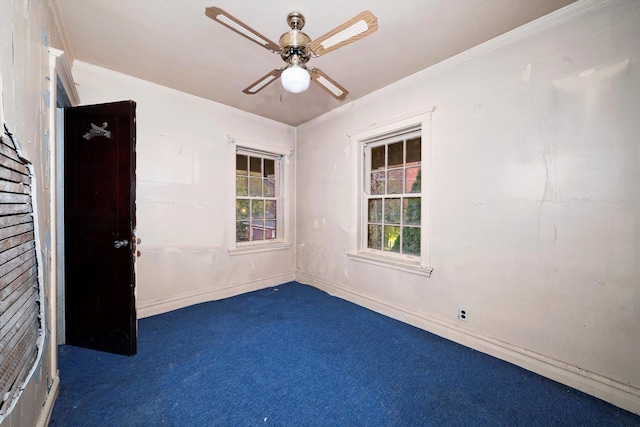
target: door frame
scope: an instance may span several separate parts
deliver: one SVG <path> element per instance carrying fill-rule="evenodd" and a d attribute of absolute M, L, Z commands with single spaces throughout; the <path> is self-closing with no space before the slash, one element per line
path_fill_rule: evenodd
<path fill-rule="evenodd" d="M 49 129 L 54 141 L 49 147 L 50 153 L 49 161 L 51 202 L 50 206 L 51 236 L 51 268 L 49 281 L 50 285 L 49 294 L 50 302 L 51 358 L 53 366 L 53 371 L 57 373 L 57 345 L 65 343 L 65 289 L 64 270 L 65 254 L 64 241 L 64 112 L 63 108 L 80 105 L 80 100 L 75 85 L 67 57 L 63 51 L 49 47 L 50 69 L 49 83 L 50 105 L 50 117 Z"/>

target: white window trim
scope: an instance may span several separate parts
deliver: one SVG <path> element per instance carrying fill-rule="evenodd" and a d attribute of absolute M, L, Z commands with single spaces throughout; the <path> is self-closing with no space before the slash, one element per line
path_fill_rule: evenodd
<path fill-rule="evenodd" d="M 431 262 L 431 120 L 435 107 L 426 111 L 422 111 L 349 135 L 353 157 L 353 189 L 357 199 L 355 212 L 352 219 L 354 233 L 353 240 L 353 248 L 347 255 L 352 260 L 430 277 L 433 270 Z M 366 171 L 365 158 L 365 151 L 367 143 L 377 141 L 416 130 L 421 131 L 422 173 L 421 200 L 421 253 L 420 257 L 383 253 L 367 249 L 367 236 L 365 232 L 365 226 L 367 219 L 366 198 L 364 194 L 364 186 L 367 181 L 364 171 Z"/>
<path fill-rule="evenodd" d="M 228 232 L 228 252 L 231 256 L 287 249 L 291 247 L 290 193 L 289 183 L 291 174 L 290 159 L 293 152 L 284 148 L 228 137 L 229 147 L 229 161 L 230 169 L 229 173 L 230 203 L 230 218 Z M 268 241 L 236 242 L 235 230 L 236 224 L 236 156 L 238 152 L 261 155 L 267 157 L 279 158 L 277 184 L 280 192 L 279 201 L 277 205 L 277 239 Z"/>

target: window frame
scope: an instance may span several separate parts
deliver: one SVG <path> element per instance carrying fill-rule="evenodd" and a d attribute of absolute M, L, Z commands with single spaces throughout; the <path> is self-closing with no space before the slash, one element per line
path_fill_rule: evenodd
<path fill-rule="evenodd" d="M 292 151 L 278 147 L 229 138 L 230 145 L 234 148 L 230 150 L 231 179 L 230 214 L 231 218 L 229 230 L 228 253 L 232 255 L 286 249 L 291 247 L 290 236 L 290 214 L 289 203 L 290 158 Z M 236 158 L 237 154 L 274 160 L 276 193 L 276 239 L 237 242 L 236 237 L 236 201 L 238 197 L 236 193 Z"/>
<path fill-rule="evenodd" d="M 379 139 L 372 142 L 364 143 L 363 184 L 363 227 L 368 226 L 371 222 L 369 219 L 369 206 L 368 202 L 373 199 L 381 199 L 384 206 L 387 199 L 403 199 L 420 197 L 420 209 L 422 213 L 422 191 L 415 193 L 406 193 L 404 190 L 397 194 L 385 192 L 384 194 L 371 194 L 371 176 L 374 171 L 371 169 L 372 155 L 372 150 L 382 146 L 387 147 L 385 150 L 385 165 L 382 170 L 378 169 L 378 173 L 383 171 L 387 174 L 394 170 L 403 169 L 403 179 L 407 170 L 405 162 L 406 156 L 406 141 L 417 138 L 421 138 L 421 130 L 414 130 L 391 137 Z M 388 251 L 381 249 L 370 248 L 368 242 L 369 234 L 363 230 L 362 233 L 363 242 L 361 242 L 362 248 L 362 252 L 398 258 L 405 261 L 415 263 L 420 261 L 420 255 Z M 396 143 L 403 143 L 403 160 L 399 167 L 391 167 L 387 164 L 389 160 L 388 147 Z M 405 227 L 411 226 L 409 224 L 405 224 L 402 217 L 405 215 L 401 215 L 400 222 L 397 224 L 389 223 L 383 218 L 380 223 L 384 230 L 385 225 L 392 224 L 399 227 L 402 233 Z M 389 181 L 388 174 L 385 183 L 385 189 L 389 189 Z M 422 253 L 422 233 L 421 231 L 420 248 L 420 253 Z M 421 152 L 420 167 L 422 170 L 422 154 Z M 422 219 L 418 227 L 422 230 Z"/>
<path fill-rule="evenodd" d="M 431 263 L 431 124 L 432 114 L 435 108 L 428 111 L 418 112 L 406 117 L 391 121 L 376 127 L 349 135 L 354 153 L 354 170 L 356 174 L 354 180 L 354 192 L 357 196 L 356 209 L 356 214 L 354 218 L 354 248 L 347 254 L 352 260 L 376 265 L 425 276 L 430 277 L 433 270 Z M 402 138 L 407 135 L 417 135 L 421 136 L 421 219 L 420 223 L 421 233 L 420 244 L 421 252 L 419 256 L 396 253 L 368 248 L 368 203 L 370 187 L 370 160 L 367 154 L 368 150 L 376 145 L 388 143 Z"/>

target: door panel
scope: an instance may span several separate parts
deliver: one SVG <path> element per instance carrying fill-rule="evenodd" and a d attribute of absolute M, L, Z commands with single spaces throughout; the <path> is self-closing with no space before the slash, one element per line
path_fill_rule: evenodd
<path fill-rule="evenodd" d="M 137 320 L 135 304 L 135 152 L 135 101 L 124 101 L 115 103 L 69 108 L 65 109 L 65 173 L 64 177 L 65 197 L 65 301 L 66 344 L 126 355 L 135 355 L 137 348 Z"/>

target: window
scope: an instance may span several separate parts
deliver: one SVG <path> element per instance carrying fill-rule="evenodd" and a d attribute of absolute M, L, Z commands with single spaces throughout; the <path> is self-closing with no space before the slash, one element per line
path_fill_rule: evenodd
<path fill-rule="evenodd" d="M 352 152 L 356 153 L 354 164 L 354 189 L 358 198 L 359 214 L 354 217 L 356 251 L 347 254 L 352 260 L 376 265 L 429 277 L 434 269 L 430 265 L 430 148 L 431 144 L 430 123 L 434 108 L 429 111 L 424 111 L 351 135 Z"/>
<path fill-rule="evenodd" d="M 275 241 L 280 238 L 278 229 L 279 217 L 278 213 L 280 205 L 279 194 L 279 169 L 280 157 L 274 155 L 238 150 L 236 154 L 236 220 L 235 229 L 236 243 Z"/>
<path fill-rule="evenodd" d="M 365 148 L 368 186 L 365 190 L 367 217 L 367 249 L 419 257 L 421 253 L 421 138 L 418 132 L 406 136 L 393 138 L 389 141 L 368 144 Z"/>
<path fill-rule="evenodd" d="M 276 250 L 285 250 L 291 247 L 290 236 L 292 235 L 290 218 L 291 202 L 289 196 L 291 192 L 290 176 L 291 176 L 293 150 L 285 146 L 269 145 L 228 137 L 230 149 L 229 154 L 229 183 L 230 188 L 229 195 L 228 251 L 229 255 L 239 255 Z"/>

